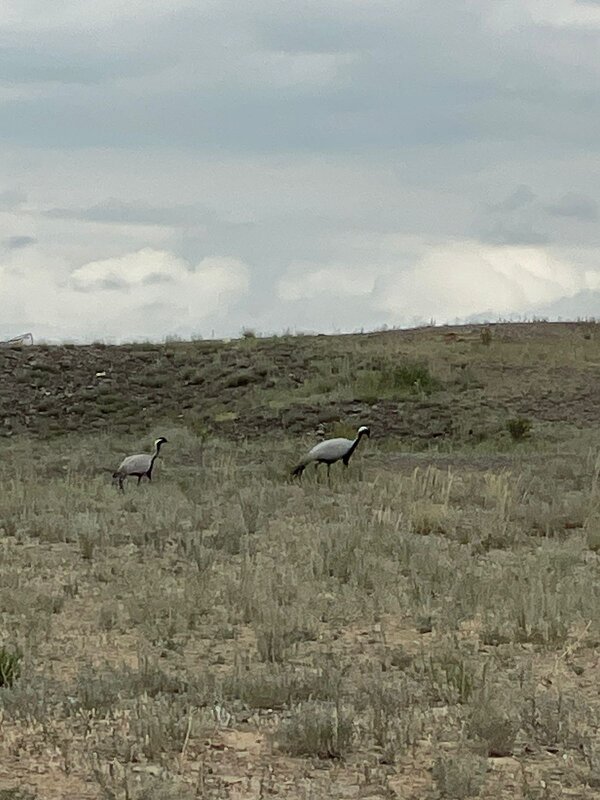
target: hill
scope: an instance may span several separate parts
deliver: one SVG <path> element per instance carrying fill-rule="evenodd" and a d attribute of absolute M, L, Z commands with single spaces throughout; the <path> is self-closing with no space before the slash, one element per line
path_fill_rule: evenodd
<path fill-rule="evenodd" d="M 495 434 L 510 417 L 528 417 L 533 422 L 567 421 L 583 426 L 600 422 L 600 330 L 595 323 L 551 323 L 540 322 L 454 327 L 439 327 L 338 336 L 250 337 L 232 341 L 171 342 L 164 344 L 17 347 L 0 349 L 0 367 L 5 378 L 0 385 L 0 435 L 28 432 L 41 437 L 67 432 L 118 431 L 138 434 L 165 422 L 180 421 L 197 429 L 236 437 L 311 430 L 320 422 L 333 427 L 368 420 L 379 433 L 421 441 L 442 437 L 482 439 Z"/>

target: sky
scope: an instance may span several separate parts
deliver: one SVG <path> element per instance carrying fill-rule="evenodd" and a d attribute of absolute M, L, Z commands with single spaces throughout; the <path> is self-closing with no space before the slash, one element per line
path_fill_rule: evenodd
<path fill-rule="evenodd" d="M 37 340 L 93 341 L 236 336 L 246 327 L 260 333 L 351 331 L 476 319 L 600 316 L 600 0 L 252 0 L 160 1 L 4 0 L 0 29 L 0 339 L 30 330 Z"/>

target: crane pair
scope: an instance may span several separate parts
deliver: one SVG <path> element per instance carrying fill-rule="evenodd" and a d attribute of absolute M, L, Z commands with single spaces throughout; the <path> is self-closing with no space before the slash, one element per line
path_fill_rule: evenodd
<path fill-rule="evenodd" d="M 329 480 L 331 464 L 341 460 L 347 468 L 350 459 L 358 446 L 363 436 L 370 437 L 370 430 L 366 425 L 358 428 L 356 439 L 335 438 L 322 441 L 315 445 L 292 471 L 291 475 L 300 478 L 307 465 L 314 462 L 317 467 L 322 463 L 327 464 L 327 474 Z M 124 480 L 128 477 L 138 477 L 138 486 L 144 476 L 151 480 L 153 466 L 163 444 L 167 443 L 167 438 L 159 437 L 154 444 L 154 450 L 152 454 L 138 454 L 126 457 L 113 474 L 113 479 L 118 481 L 119 490 L 124 491 Z"/>

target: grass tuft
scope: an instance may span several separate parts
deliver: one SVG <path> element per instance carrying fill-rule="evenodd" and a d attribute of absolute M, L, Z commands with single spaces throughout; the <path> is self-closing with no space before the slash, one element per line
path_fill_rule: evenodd
<path fill-rule="evenodd" d="M 282 723 L 278 735 L 279 744 L 284 751 L 293 756 L 314 756 L 324 759 L 341 759 L 350 753 L 355 737 L 352 709 L 331 702 L 309 701 L 295 707 L 289 718 Z"/>
<path fill-rule="evenodd" d="M 2 646 L 0 649 L 0 687 L 7 687 L 11 688 L 21 675 L 21 663 L 23 655 L 19 649 Z"/>

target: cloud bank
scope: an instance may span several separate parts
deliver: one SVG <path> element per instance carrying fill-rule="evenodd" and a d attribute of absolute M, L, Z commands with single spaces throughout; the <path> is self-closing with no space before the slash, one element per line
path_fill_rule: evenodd
<path fill-rule="evenodd" d="M 248 270 L 245 264 L 233 259 L 207 258 L 193 266 L 167 252 L 147 248 L 121 256 L 87 263 L 72 271 L 62 268 L 63 279 L 54 283 L 46 283 L 47 288 L 43 298 L 34 288 L 48 278 L 32 261 L 31 267 L 0 269 L 0 290 L 3 296 L 11 296 L 13 304 L 5 313 L 6 322 L 13 327 L 22 319 L 28 321 L 24 327 L 46 329 L 51 338 L 59 331 L 69 339 L 78 339 L 83 328 L 90 339 L 115 336 L 125 340 L 162 338 L 166 332 L 188 337 L 196 334 L 218 314 L 228 313 L 248 290 Z"/>

